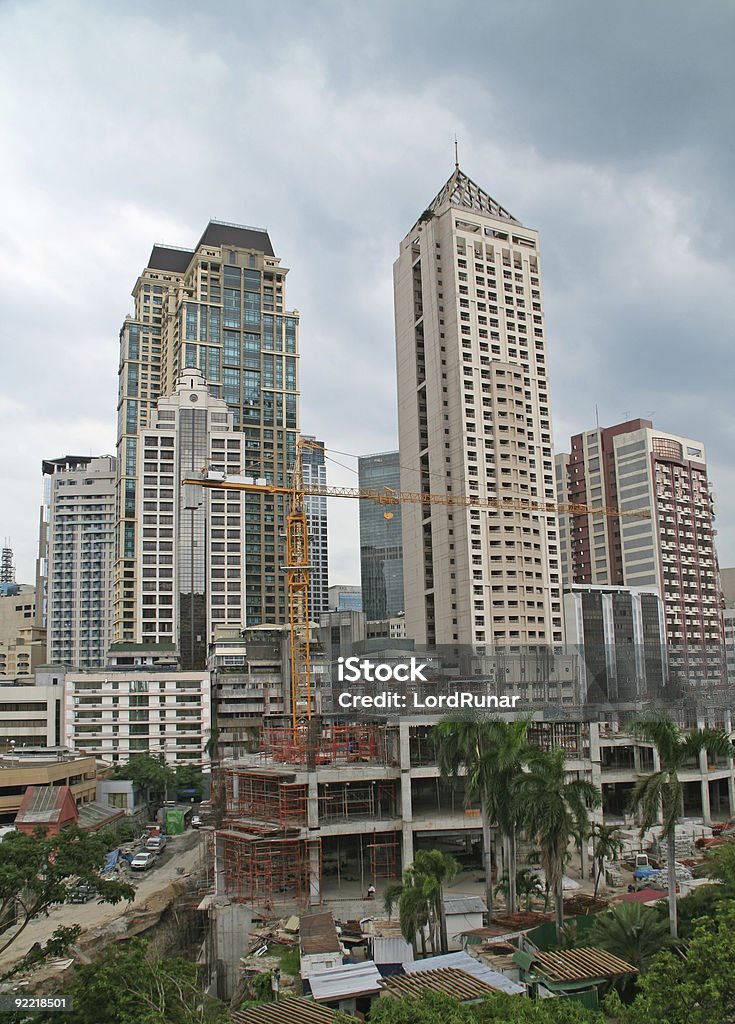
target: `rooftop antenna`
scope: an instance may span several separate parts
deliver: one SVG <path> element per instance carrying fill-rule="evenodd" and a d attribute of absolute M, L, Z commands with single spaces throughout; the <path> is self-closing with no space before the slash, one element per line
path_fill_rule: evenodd
<path fill-rule="evenodd" d="M 455 154 L 455 169 L 459 171 L 458 150 L 458 142 L 456 132 L 455 134 L 454 144 Z"/>
<path fill-rule="evenodd" d="M 598 406 L 596 402 L 595 404 L 595 409 L 596 425 L 598 432 L 600 427 L 599 420 Z"/>

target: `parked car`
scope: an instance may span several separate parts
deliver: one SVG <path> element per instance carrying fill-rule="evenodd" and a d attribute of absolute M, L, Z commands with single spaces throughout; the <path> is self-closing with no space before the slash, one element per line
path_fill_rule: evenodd
<path fill-rule="evenodd" d="M 149 870 L 155 863 L 155 857 L 154 853 L 148 851 L 144 851 L 135 855 L 130 864 L 132 870 Z"/>
<path fill-rule="evenodd" d="M 148 838 L 145 845 L 145 850 L 156 854 L 160 854 L 165 850 L 166 844 L 166 838 L 162 833 Z"/>
<path fill-rule="evenodd" d="M 85 903 L 92 898 L 96 894 L 96 890 L 88 883 L 83 882 L 76 885 L 69 893 L 67 898 L 67 902 L 72 903 Z"/>
<path fill-rule="evenodd" d="M 196 814 L 191 817 L 191 828 L 197 829 L 202 827 L 203 823 L 201 816 Z"/>

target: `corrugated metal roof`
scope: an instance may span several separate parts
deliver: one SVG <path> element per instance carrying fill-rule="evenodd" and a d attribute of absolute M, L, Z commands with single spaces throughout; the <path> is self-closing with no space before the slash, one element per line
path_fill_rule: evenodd
<path fill-rule="evenodd" d="M 306 955 L 330 952 L 339 952 L 341 948 L 331 911 L 323 913 L 301 916 L 299 925 L 301 952 Z"/>
<path fill-rule="evenodd" d="M 16 822 L 32 824 L 53 824 L 59 821 L 67 794 L 72 794 L 68 786 L 32 786 L 27 789 L 16 817 Z"/>
<path fill-rule="evenodd" d="M 373 961 L 377 964 L 383 965 L 388 964 L 402 964 L 414 961 L 413 948 L 401 937 L 390 937 L 375 936 L 370 939 Z"/>
<path fill-rule="evenodd" d="M 513 982 L 502 974 L 493 970 L 465 952 L 455 952 L 412 962 L 404 965 L 404 969 L 407 974 L 411 974 L 444 968 L 459 968 L 478 980 L 486 983 L 497 990 L 512 994 L 525 994 L 525 987 Z"/>
<path fill-rule="evenodd" d="M 498 992 L 499 990 L 460 969 L 452 968 L 445 968 L 436 970 L 397 976 L 383 980 L 382 990 L 397 998 L 404 996 L 418 996 L 426 990 L 452 996 L 460 1001 L 476 1000 Z"/>
<path fill-rule="evenodd" d="M 444 898 L 445 915 L 455 914 L 486 913 L 488 908 L 481 897 L 473 895 L 464 895 L 460 894 L 450 896 Z"/>
<path fill-rule="evenodd" d="M 533 957 L 533 970 L 553 983 L 574 982 L 634 973 L 638 973 L 638 969 L 634 966 L 606 951 L 592 947 L 569 950 L 561 950 L 535 953 Z"/>
<path fill-rule="evenodd" d="M 232 1024 L 333 1024 L 337 1012 L 305 998 L 284 998 L 276 1002 L 250 1008 L 244 1011 L 236 1011 L 231 1013 Z"/>
<path fill-rule="evenodd" d="M 362 995 L 378 993 L 381 976 L 373 961 L 364 963 L 348 964 L 310 975 L 309 982 L 314 999 L 327 1002 Z"/>

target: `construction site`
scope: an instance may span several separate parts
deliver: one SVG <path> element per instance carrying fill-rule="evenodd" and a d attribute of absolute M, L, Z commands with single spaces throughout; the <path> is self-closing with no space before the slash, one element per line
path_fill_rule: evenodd
<path fill-rule="evenodd" d="M 222 766 L 215 773 L 214 788 L 219 824 L 214 836 L 217 892 L 267 918 L 328 904 L 343 916 L 364 916 L 371 886 L 380 894 L 413 862 L 417 850 L 439 848 L 451 853 L 462 863 L 467 883 L 482 882 L 482 827 L 479 805 L 465 802 L 464 779 L 442 779 L 431 735 L 432 723 L 425 719 L 344 725 L 326 723 L 314 718 L 308 730 L 294 732 L 290 726 L 262 726 L 258 752 Z M 600 787 L 604 799 L 599 819 L 632 829 L 636 823 L 626 812 L 627 797 L 640 772 L 654 767 L 652 746 L 627 734 L 619 721 L 584 721 L 581 711 L 563 721 L 533 721 L 528 737 L 539 747 L 565 749 L 568 770 Z M 735 778 L 732 759 L 703 760 L 682 771 L 686 815 L 704 828 L 735 815 Z M 729 730 L 731 721 L 723 719 L 722 726 Z"/>

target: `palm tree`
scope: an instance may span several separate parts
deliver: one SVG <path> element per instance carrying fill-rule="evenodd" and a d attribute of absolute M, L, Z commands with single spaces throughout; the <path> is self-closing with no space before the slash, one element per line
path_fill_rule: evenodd
<path fill-rule="evenodd" d="M 515 785 L 516 795 L 523 810 L 522 822 L 538 846 L 547 884 L 554 894 L 557 934 L 560 941 L 563 922 L 563 874 L 569 842 L 572 837 L 589 834 L 589 810 L 602 804 L 600 791 L 589 781 L 567 776 L 564 749 L 557 748 L 551 751 L 536 751 L 529 763 L 529 771 L 520 776 Z"/>
<path fill-rule="evenodd" d="M 513 914 L 517 908 L 515 879 L 516 873 L 516 839 L 520 816 L 519 806 L 513 798 L 514 784 L 531 754 L 527 738 L 529 720 L 525 719 L 510 722 L 478 714 L 447 717 L 434 728 L 433 735 L 437 749 L 440 772 L 444 778 L 457 778 L 463 769 L 466 778 L 465 795 L 466 803 L 479 798 L 483 833 L 483 850 L 488 916 L 492 918 L 493 899 L 491 841 L 491 825 L 496 824 L 506 844 L 509 882 L 508 889 L 508 909 Z"/>
<path fill-rule="evenodd" d="M 438 850 L 418 851 L 413 863 L 406 871 L 402 883 L 389 886 L 384 897 L 384 905 L 389 917 L 397 904 L 402 935 L 415 949 L 416 933 L 420 935 L 423 955 L 426 954 L 425 929 L 428 928 L 433 953 L 448 951 L 448 944 L 444 906 L 444 886 L 452 881 L 461 868 L 455 858 Z"/>
<path fill-rule="evenodd" d="M 668 933 L 667 922 L 655 910 L 645 907 L 638 903 L 621 903 L 596 916 L 592 927 L 585 937 L 590 946 L 604 949 L 631 964 L 645 971 L 655 957 L 675 941 Z"/>
<path fill-rule="evenodd" d="M 527 911 L 531 910 L 532 903 L 534 896 L 541 898 L 544 894 L 544 888 L 538 876 L 527 868 L 522 868 L 516 872 L 516 896 L 524 900 L 524 909 Z M 509 875 L 505 871 L 501 881 L 497 883 L 494 890 L 495 894 L 503 894 L 508 901 L 510 888 Z"/>
<path fill-rule="evenodd" d="M 432 924 L 432 946 L 436 953 L 436 932 L 438 931 L 439 946 L 442 953 L 448 952 L 448 942 L 444 904 L 444 886 L 454 880 L 460 869 L 460 865 L 454 857 L 435 849 L 428 851 L 420 851 L 416 854 L 413 865 L 408 869 L 427 896 L 430 905 Z"/>
<path fill-rule="evenodd" d="M 678 774 L 689 759 L 698 757 L 703 750 L 712 757 L 732 755 L 733 746 L 727 734 L 721 730 L 697 729 L 685 735 L 676 723 L 665 711 L 650 711 L 632 723 L 631 730 L 633 735 L 653 745 L 657 751 L 660 769 L 639 779 L 632 790 L 628 809 L 639 814 L 641 835 L 655 823 L 662 813 L 662 835 L 667 844 L 668 890 L 670 932 L 672 937 L 677 937 L 678 931 L 676 893 L 675 837 L 676 826 L 683 814 L 683 787 Z"/>
<path fill-rule="evenodd" d="M 593 840 L 593 860 L 595 867 L 595 877 L 594 896 L 597 896 L 600 879 L 604 871 L 604 862 L 608 860 L 617 861 L 624 848 L 624 844 L 618 835 L 618 829 L 614 826 L 607 826 L 603 824 L 595 824 L 592 829 L 591 835 Z"/>

